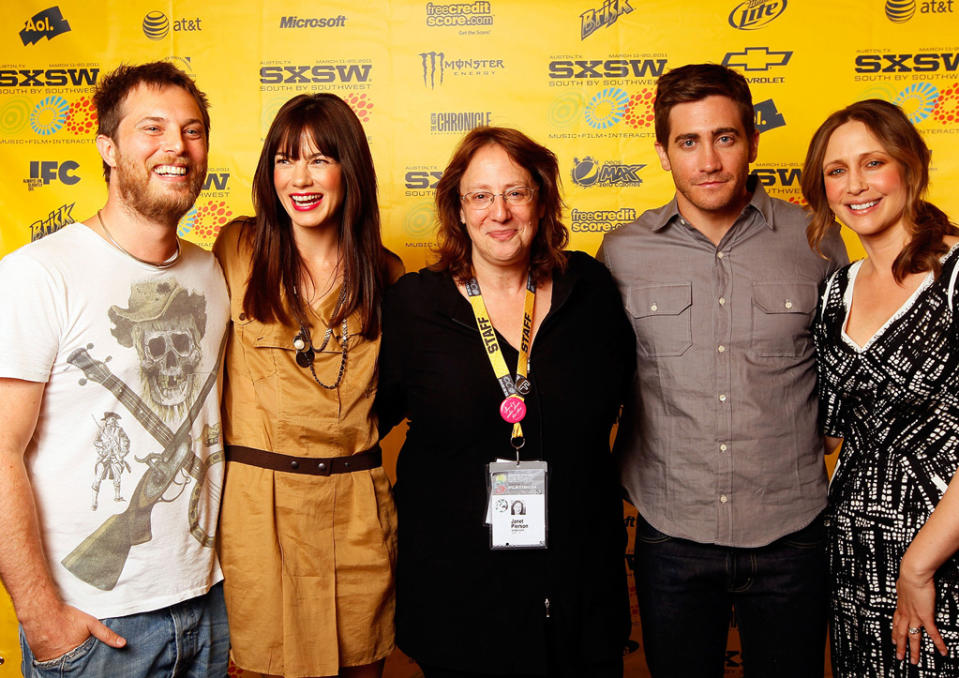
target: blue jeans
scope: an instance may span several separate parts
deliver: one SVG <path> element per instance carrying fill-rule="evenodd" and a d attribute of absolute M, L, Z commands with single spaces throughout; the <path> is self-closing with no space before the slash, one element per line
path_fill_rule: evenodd
<path fill-rule="evenodd" d="M 47 678 L 55 676 L 87 676 L 93 678 L 112 676 L 128 678 L 161 678 L 165 677 L 218 678 L 227 676 L 230 643 L 222 583 L 213 586 L 207 594 L 155 611 L 100 620 L 128 641 L 122 649 L 112 648 L 91 636 L 78 647 L 55 659 L 39 662 L 35 660 L 21 630 L 20 641 L 23 658 L 21 669 L 25 678 Z"/>
<path fill-rule="evenodd" d="M 653 678 L 718 678 L 723 677 L 731 609 L 735 610 L 742 646 L 744 678 L 823 678 L 827 615 L 824 531 L 821 515 L 805 528 L 760 548 L 732 548 L 673 538 L 658 531 L 639 516 L 637 522 L 635 574 L 646 660 Z"/>

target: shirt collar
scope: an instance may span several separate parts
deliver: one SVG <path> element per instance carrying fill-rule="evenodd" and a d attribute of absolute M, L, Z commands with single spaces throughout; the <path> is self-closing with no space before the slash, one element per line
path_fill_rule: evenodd
<path fill-rule="evenodd" d="M 758 212 L 766 226 L 771 230 L 775 230 L 775 223 L 772 199 L 766 192 L 756 176 L 752 175 L 747 179 L 747 190 L 752 191 L 752 197 L 740 215 L 739 220 L 750 211 Z M 675 194 L 673 199 L 661 209 L 658 220 L 652 226 L 652 231 L 660 231 L 681 218 Z"/>

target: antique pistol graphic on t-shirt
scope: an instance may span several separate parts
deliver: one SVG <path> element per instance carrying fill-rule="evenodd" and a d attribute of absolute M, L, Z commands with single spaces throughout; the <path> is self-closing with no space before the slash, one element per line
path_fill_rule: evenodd
<path fill-rule="evenodd" d="M 222 451 L 210 456 L 205 462 L 194 454 L 190 432 L 205 400 L 216 383 L 216 368 L 209 374 L 179 428 L 174 432 L 154 413 L 130 387 L 114 375 L 104 362 L 93 359 L 86 348 L 79 348 L 68 357 L 68 362 L 80 368 L 88 379 L 107 388 L 164 448 L 162 452 L 136 459 L 149 465 L 132 494 L 126 510 L 109 518 L 61 561 L 68 570 L 82 580 L 102 590 L 110 590 L 116 585 L 132 546 L 152 539 L 152 510 L 182 470 L 198 480 L 190 506 L 191 531 L 206 547 L 213 542 L 209 535 L 199 536 L 196 500 L 208 466 L 222 459 Z M 215 365 L 219 365 L 225 343 L 223 342 Z"/>

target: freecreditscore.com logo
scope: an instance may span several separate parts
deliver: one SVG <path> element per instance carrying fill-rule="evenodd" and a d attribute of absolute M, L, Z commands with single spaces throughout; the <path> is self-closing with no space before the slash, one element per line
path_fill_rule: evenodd
<path fill-rule="evenodd" d="M 426 26 L 431 27 L 483 27 L 492 26 L 494 22 L 491 3 L 485 0 L 480 0 L 470 3 L 439 3 L 427 2 L 425 6 L 426 16 Z"/>

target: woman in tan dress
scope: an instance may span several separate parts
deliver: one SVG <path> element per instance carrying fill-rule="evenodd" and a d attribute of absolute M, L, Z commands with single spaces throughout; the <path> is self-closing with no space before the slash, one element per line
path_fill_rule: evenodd
<path fill-rule="evenodd" d="M 396 518 L 389 482 L 382 467 L 371 407 L 375 393 L 380 324 L 380 301 L 384 288 L 402 272 L 402 264 L 381 245 L 375 174 L 363 127 L 348 105 L 333 94 L 297 95 L 280 109 L 268 132 L 253 180 L 254 218 L 241 218 L 224 227 L 214 247 L 231 292 L 231 334 L 225 358 L 224 429 L 228 465 L 220 527 L 220 543 L 234 662 L 245 669 L 271 675 L 377 678 L 394 644 L 393 599 Z"/>

